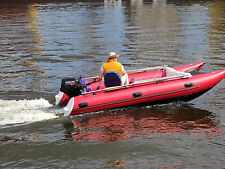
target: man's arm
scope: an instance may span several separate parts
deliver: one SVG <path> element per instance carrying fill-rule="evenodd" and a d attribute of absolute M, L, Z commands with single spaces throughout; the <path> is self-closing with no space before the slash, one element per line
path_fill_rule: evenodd
<path fill-rule="evenodd" d="M 102 72 L 96 80 L 96 82 L 97 82 L 101 81 L 104 76 L 104 74 Z"/>

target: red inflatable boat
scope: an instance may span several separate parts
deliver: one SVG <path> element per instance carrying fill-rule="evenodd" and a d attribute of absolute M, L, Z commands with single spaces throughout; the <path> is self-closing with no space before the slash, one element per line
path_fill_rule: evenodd
<path fill-rule="evenodd" d="M 210 89 L 222 80 L 225 76 L 225 70 L 218 71 L 216 72 L 203 74 L 198 72 L 204 64 L 203 62 L 172 68 L 166 66 L 162 66 L 131 71 L 135 74 L 130 74 L 129 77 L 130 84 L 126 86 L 119 86 L 104 88 L 104 85 L 100 83 L 94 83 L 90 84 L 91 82 L 87 80 L 87 83 L 79 84 L 75 80 L 74 84 L 79 87 L 80 86 L 91 87 L 91 90 L 86 91 L 82 88 L 83 91 L 75 92 L 76 96 L 72 97 L 64 110 L 66 111 L 65 115 L 75 115 L 89 112 L 93 112 L 98 111 L 120 107 L 122 107 L 139 104 L 151 104 L 166 103 L 174 101 L 188 101 L 193 99 L 201 95 Z M 65 82 L 61 84 L 65 84 Z"/>
<path fill-rule="evenodd" d="M 59 93 L 55 96 L 56 101 L 55 105 L 65 106 L 69 102 L 70 98 L 81 95 L 83 93 L 87 91 L 86 89 L 81 89 L 81 92 L 80 90 L 81 84 L 82 79 L 68 78 L 67 79 L 63 79 Z M 158 67 L 141 69 L 137 70 L 127 71 L 129 73 L 128 77 L 130 81 L 131 84 L 132 82 L 133 81 L 140 81 L 142 80 L 154 78 L 161 77 L 162 73 L 162 72 L 159 71 L 159 69 L 164 67 L 160 66 Z M 178 67 L 174 67 L 175 70 L 186 72 L 190 72 L 194 70 L 198 71 L 203 67 L 204 63 L 202 62 L 192 64 Z M 103 82 L 96 82 L 89 85 L 88 84 L 89 90 L 88 91 L 94 91 L 104 89 L 105 87 Z M 82 82 L 82 84 L 86 83 L 87 84 L 93 81 L 93 80 L 98 77 L 92 77 L 87 79 L 90 81 Z M 152 71 L 155 70 L 157 71 Z"/>

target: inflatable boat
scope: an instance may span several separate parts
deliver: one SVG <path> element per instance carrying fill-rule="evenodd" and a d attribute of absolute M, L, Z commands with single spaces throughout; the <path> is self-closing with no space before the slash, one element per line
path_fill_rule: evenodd
<path fill-rule="evenodd" d="M 104 110 L 133 105 L 144 104 L 152 104 L 167 103 L 175 101 L 189 101 L 203 94 L 220 82 L 225 76 L 225 70 L 209 73 L 201 73 L 199 72 L 204 64 L 203 62 L 195 63 L 194 64 L 171 68 L 167 66 L 161 66 L 130 71 L 128 71 L 129 77 L 129 84 L 125 86 L 104 87 L 104 83 L 100 82 L 95 82 L 93 79 L 97 77 L 89 78 L 93 80 L 81 79 L 68 82 L 68 79 L 63 79 L 62 82 L 60 91 L 62 96 L 67 95 L 69 101 L 65 109 L 65 115 L 74 115 Z M 62 98 L 56 101 L 59 103 L 66 100 Z M 73 89 L 68 90 L 68 86 Z M 56 97 L 61 97 L 59 93 Z M 67 92 L 71 90 L 71 94 Z"/>
<path fill-rule="evenodd" d="M 101 90 L 105 88 L 105 86 L 103 82 L 94 82 L 94 80 L 98 77 L 80 78 L 68 78 L 62 79 L 61 86 L 59 93 L 55 96 L 55 100 L 56 100 L 55 104 L 61 106 L 66 106 L 70 99 L 70 98 L 81 95 L 83 93 L 91 91 Z M 129 75 L 128 74 L 129 83 L 133 83 L 135 81 L 139 81 L 148 79 L 153 78 L 159 78 L 161 77 L 161 73 L 159 69 L 164 67 L 166 66 L 158 66 L 160 67 L 147 68 L 143 69 L 133 70 L 127 71 Z M 204 62 L 199 62 L 193 64 L 176 67 L 172 68 L 175 70 L 184 72 L 199 71 L 200 71 L 204 64 Z"/>

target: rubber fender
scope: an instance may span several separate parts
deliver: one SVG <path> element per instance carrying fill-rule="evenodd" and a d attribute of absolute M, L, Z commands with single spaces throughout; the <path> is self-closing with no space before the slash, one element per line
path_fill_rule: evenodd
<path fill-rule="evenodd" d="M 88 103 L 87 102 L 83 102 L 83 103 L 78 104 L 79 108 L 84 108 L 88 106 Z"/>
<path fill-rule="evenodd" d="M 189 83 L 185 83 L 184 86 L 186 88 L 192 87 L 193 85 L 193 83 L 191 82 Z"/>
<path fill-rule="evenodd" d="M 134 98 L 135 96 L 135 98 L 138 97 L 142 96 L 142 92 L 136 92 L 132 94 Z"/>

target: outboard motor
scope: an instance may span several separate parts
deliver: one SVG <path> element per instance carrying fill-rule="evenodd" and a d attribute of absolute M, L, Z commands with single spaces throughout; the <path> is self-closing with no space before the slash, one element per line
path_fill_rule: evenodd
<path fill-rule="evenodd" d="M 82 86 L 79 79 L 73 78 L 65 78 L 67 79 L 62 79 L 60 91 L 65 93 L 66 94 L 70 97 L 72 97 L 81 95 L 82 90 Z"/>

